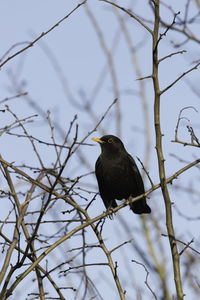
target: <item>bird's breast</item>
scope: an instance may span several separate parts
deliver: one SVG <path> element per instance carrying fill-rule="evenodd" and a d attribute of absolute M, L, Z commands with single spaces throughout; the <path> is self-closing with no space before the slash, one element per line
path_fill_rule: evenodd
<path fill-rule="evenodd" d="M 101 183 L 100 190 L 102 189 L 101 188 L 107 191 L 109 195 L 116 199 L 124 199 L 128 198 L 131 192 L 131 187 L 132 187 L 130 175 L 130 168 L 128 164 L 123 159 L 123 163 L 120 159 L 103 159 L 101 162 Z"/>

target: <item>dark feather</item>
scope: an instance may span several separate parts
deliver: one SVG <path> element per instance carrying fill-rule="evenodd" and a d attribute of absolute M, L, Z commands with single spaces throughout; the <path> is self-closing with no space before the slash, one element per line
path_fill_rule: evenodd
<path fill-rule="evenodd" d="M 115 199 L 120 200 L 129 198 L 129 196 L 135 197 L 140 195 L 144 193 L 144 186 L 143 181 L 136 164 L 134 160 L 124 147 L 124 146 L 120 139 L 116 137 L 111 135 L 107 135 L 102 137 L 101 139 L 93 139 L 100 143 L 101 148 L 102 152 L 97 161 L 95 167 L 95 171 L 99 187 L 99 191 L 102 199 L 106 208 L 115 207 L 117 206 Z M 130 207 L 134 213 L 139 214 L 146 213 L 150 213 L 151 211 L 150 207 L 147 205 L 145 196 L 141 199 L 130 204 Z"/>

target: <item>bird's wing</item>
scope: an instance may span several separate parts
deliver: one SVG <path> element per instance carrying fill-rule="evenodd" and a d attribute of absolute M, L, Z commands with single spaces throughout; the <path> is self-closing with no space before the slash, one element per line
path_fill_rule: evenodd
<path fill-rule="evenodd" d="M 133 197 L 143 194 L 145 192 L 144 190 L 144 186 L 142 178 L 138 168 L 134 160 L 130 154 L 128 154 L 131 164 L 132 172 L 134 184 L 132 185 L 134 186 L 132 194 Z M 130 208 L 131 208 L 133 212 L 137 214 L 150 213 L 151 211 L 150 207 L 147 205 L 146 201 L 146 197 L 144 197 L 139 200 L 135 201 L 135 202 L 130 204 Z"/>
<path fill-rule="evenodd" d="M 101 160 L 100 156 L 99 156 L 96 162 L 95 167 L 95 172 L 97 179 L 99 187 L 100 190 L 101 188 L 104 184 L 103 181 L 103 177 L 102 175 L 103 171 L 102 167 Z"/>
<path fill-rule="evenodd" d="M 101 158 L 99 157 L 96 162 L 95 167 L 95 173 L 96 175 L 99 188 L 100 195 L 103 201 L 105 206 L 107 209 L 111 207 L 115 208 L 116 206 L 117 208 L 117 204 L 114 198 L 113 200 L 112 197 L 110 197 L 108 192 L 106 188 L 106 184 L 104 180 L 103 169 L 101 162 Z"/>
<path fill-rule="evenodd" d="M 144 190 L 144 186 L 142 178 L 138 168 L 136 164 L 134 159 L 133 158 L 129 153 L 128 155 L 129 159 L 130 159 L 133 177 L 134 183 L 136 190 L 136 194 L 135 192 L 133 196 L 136 196 L 144 193 L 145 192 Z"/>

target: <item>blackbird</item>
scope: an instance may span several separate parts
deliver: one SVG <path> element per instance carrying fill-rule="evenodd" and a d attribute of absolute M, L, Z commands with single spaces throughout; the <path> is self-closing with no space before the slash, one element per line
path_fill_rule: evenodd
<path fill-rule="evenodd" d="M 107 209 L 118 207 L 115 199 L 120 200 L 129 198 L 129 196 L 135 197 L 140 195 L 144 193 L 144 186 L 143 181 L 136 164 L 134 160 L 130 154 L 126 150 L 122 142 L 118 137 L 111 135 L 106 135 L 100 138 L 94 138 L 92 139 L 100 144 L 101 148 L 101 153 L 96 162 L 95 171 L 98 183 L 100 195 Z M 146 196 L 132 203 L 130 203 L 130 207 L 133 212 L 137 214 L 150 213 L 151 211 L 150 207 L 146 204 Z"/>

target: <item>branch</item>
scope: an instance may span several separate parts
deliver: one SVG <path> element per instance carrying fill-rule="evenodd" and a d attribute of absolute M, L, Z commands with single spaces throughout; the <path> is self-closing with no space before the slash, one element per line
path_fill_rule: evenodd
<path fill-rule="evenodd" d="M 37 265 L 37 268 L 43 273 L 46 278 L 47 276 L 47 278 L 54 288 L 61 300 L 65 300 L 64 296 L 62 295 L 61 291 L 52 278 L 49 273 L 45 270 L 39 265 Z M 7 243 L 12 244 L 12 241 L 7 238 L 1 231 L 0 229 L 0 235 Z M 17 246 L 15 246 L 15 248 L 17 251 L 22 253 L 23 255 L 24 253 L 24 251 L 20 248 Z M 34 262 L 34 260 L 31 255 L 32 254 L 28 254 L 27 257 L 29 259 L 33 262 Z"/>
<path fill-rule="evenodd" d="M 200 63 L 199 61 L 196 65 L 187 71 L 185 72 L 181 75 L 174 81 L 168 86 L 164 89 L 161 91 L 160 90 L 160 95 L 164 93 L 174 85 L 181 79 L 186 75 L 192 71 L 198 68 L 200 64 Z"/>
<path fill-rule="evenodd" d="M 195 249 L 189 245 L 193 242 L 193 238 L 190 242 L 186 243 L 174 237 L 173 238 L 173 239 L 182 244 L 185 245 L 184 249 L 182 251 L 184 250 L 185 252 L 186 248 L 186 247 L 190 249 L 196 253 L 200 255 L 200 252 Z M 162 236 L 167 237 L 169 236 L 165 234 L 161 234 Z"/>
<path fill-rule="evenodd" d="M 153 33 L 151 29 L 146 25 L 136 16 L 128 10 L 123 7 L 120 6 L 113 2 L 106 0 L 99 0 L 107 3 L 108 3 L 120 9 L 126 13 L 131 17 L 134 19 L 141 25 L 152 35 L 153 35 Z"/>
<path fill-rule="evenodd" d="M 160 1 L 158 0 L 154 0 L 154 11 L 155 17 L 154 21 L 153 42 L 153 54 L 152 52 L 153 62 L 152 60 L 153 69 L 152 73 L 153 77 L 154 92 L 155 96 L 154 103 L 154 122 L 156 138 L 156 148 L 157 156 L 159 171 L 159 176 L 161 184 L 161 188 L 165 206 L 166 220 L 166 224 L 167 230 L 169 237 L 169 241 L 173 266 L 174 281 L 175 283 L 177 299 L 182 300 L 184 296 L 182 286 L 180 268 L 180 260 L 178 252 L 177 244 L 170 236 L 175 236 L 174 229 L 172 211 L 171 202 L 166 180 L 165 161 L 163 150 L 161 126 L 160 97 L 162 93 L 170 87 L 170 86 L 163 91 L 160 91 L 158 65 L 159 67 L 158 52 L 158 44 L 159 39 L 158 36 L 159 32 L 160 16 L 160 11 L 159 7 Z M 171 86 L 177 82 L 175 81 Z"/>
<path fill-rule="evenodd" d="M 142 168 L 146 174 L 149 180 L 152 187 L 154 187 L 154 184 L 149 174 L 149 173 L 144 166 L 143 162 L 141 161 L 139 157 L 137 157 L 137 158 L 140 163 L 142 167 Z"/>
<path fill-rule="evenodd" d="M 158 45 L 158 44 L 161 40 L 163 36 L 167 36 L 166 35 L 170 28 L 171 29 L 175 23 L 175 21 L 178 14 L 179 16 L 180 12 L 177 13 L 175 13 L 174 16 L 172 23 L 168 26 L 167 26 L 165 31 L 163 32 L 165 33 L 160 34 L 159 38 L 157 39 L 157 43 L 156 48 Z"/>
<path fill-rule="evenodd" d="M 66 19 L 75 11 L 81 6 L 87 2 L 87 0 L 84 0 L 84 1 L 76 6 L 71 12 L 61 19 L 58 22 L 45 32 L 41 33 L 41 35 L 39 36 L 25 47 L 12 55 L 12 56 L 9 57 L 0 64 L 0 68 L 16 56 L 22 53 L 27 50 L 27 49 L 31 47 L 42 38 L 52 31 L 53 30 L 58 26 Z"/>
<path fill-rule="evenodd" d="M 51 252 L 59 245 L 81 230 L 102 219 L 109 215 L 111 213 L 108 211 L 104 212 L 98 216 L 92 219 L 89 218 L 89 216 L 86 211 L 79 207 L 76 203 L 71 201 L 71 200 L 60 194 L 55 191 L 52 191 L 52 195 L 53 193 L 57 198 L 61 198 L 66 200 L 72 205 L 81 211 L 88 221 L 83 223 L 72 230 L 70 232 L 60 239 L 53 244 L 38 257 L 32 265 L 28 268 L 27 268 L 25 272 L 21 274 L 11 286 L 6 295 L 10 295 L 19 283 L 37 266 L 40 261 L 41 261 Z M 1 161 L 6 165 L 13 169 L 21 175 L 23 174 L 23 176 L 30 178 L 31 182 L 33 182 L 40 187 L 48 192 L 50 192 L 50 188 L 49 188 L 43 184 L 39 183 L 20 170 L 5 161 L 1 158 L 0 157 L 0 161 Z M 175 179 L 181 174 L 192 167 L 200 162 L 200 159 L 198 159 L 184 167 L 178 171 L 173 175 L 167 179 L 166 178 L 166 183 L 170 183 Z M 162 186 L 160 182 L 159 184 L 155 185 L 154 188 L 149 189 L 145 194 L 133 198 L 131 202 L 137 201 L 145 196 L 147 196 L 155 190 Z M 113 209 L 113 212 L 116 212 L 129 204 L 130 200 L 130 199 L 128 200 L 117 207 Z M 95 229 L 96 231 L 96 225 L 95 227 L 94 225 Z M 4 298 L 1 299 L 4 300 Z"/>
<path fill-rule="evenodd" d="M 4 103 L 5 102 L 9 101 L 16 98 L 20 98 L 20 97 L 28 95 L 28 93 L 27 92 L 24 92 L 20 93 L 14 96 L 4 98 L 3 100 L 0 100 L 0 104 Z"/>
<path fill-rule="evenodd" d="M 149 284 L 148 285 L 148 280 L 149 272 L 144 264 L 141 263 L 135 260 L 133 260 L 131 261 L 142 266 L 144 269 L 146 273 L 146 278 L 144 282 L 152 294 L 155 299 L 157 300 L 157 297 L 153 290 L 151 288 Z"/>
<path fill-rule="evenodd" d="M 191 106 L 187 106 L 187 107 L 182 108 L 179 113 L 177 122 L 175 130 L 175 135 L 174 140 L 170 141 L 173 142 L 174 142 L 182 144 L 185 146 L 189 146 L 200 147 L 200 143 L 194 132 L 193 128 L 191 126 L 187 126 L 187 128 L 191 136 L 191 143 L 186 142 L 179 140 L 178 135 L 178 133 L 180 122 L 183 119 L 187 119 L 184 117 L 182 117 L 182 113 L 184 110 L 192 108 L 193 109 L 197 112 L 198 112 L 195 107 Z M 187 120 L 189 121 L 188 118 Z"/>
<path fill-rule="evenodd" d="M 138 78 L 135 80 L 142 81 L 140 80 L 151 79 L 152 77 L 152 75 L 148 75 L 148 76 Z"/>
<path fill-rule="evenodd" d="M 158 60 L 158 64 L 159 63 L 168 58 L 172 58 L 171 57 L 178 54 L 182 54 L 188 52 L 186 50 L 182 50 L 180 51 L 174 52 Z"/>

